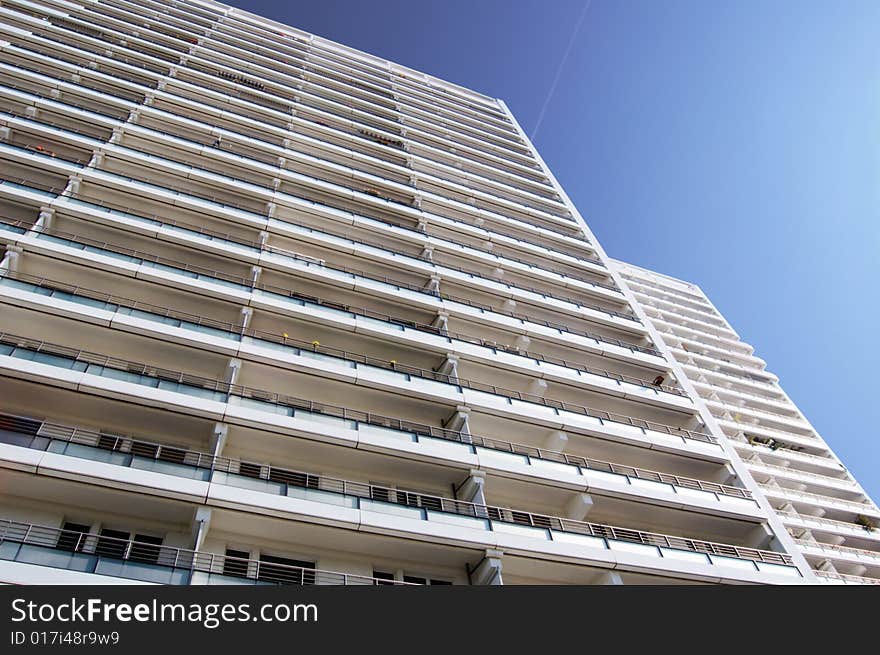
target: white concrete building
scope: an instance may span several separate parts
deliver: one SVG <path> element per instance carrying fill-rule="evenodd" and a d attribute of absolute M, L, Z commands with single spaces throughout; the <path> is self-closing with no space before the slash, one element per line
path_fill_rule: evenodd
<path fill-rule="evenodd" d="M 231 7 L 201 0 L 1 0 L 0 5 L 0 242 L 0 582 L 116 583 L 481 584 L 796 583 L 817 581 L 801 551 L 684 375 L 582 219 L 502 102 Z M 799 493 L 785 499 L 800 512 L 813 501 Z M 843 503 L 854 495 L 832 487 Z"/>
<path fill-rule="evenodd" d="M 880 584 L 880 510 L 780 386 L 778 378 L 766 369 L 766 362 L 754 354 L 754 348 L 743 341 L 697 285 L 614 260 L 613 265 L 662 339 L 661 350 L 676 361 L 679 374 L 687 377 L 690 395 L 710 417 L 707 421 L 712 434 L 732 445 L 741 461 L 812 568 L 819 581 L 833 583 Z"/>

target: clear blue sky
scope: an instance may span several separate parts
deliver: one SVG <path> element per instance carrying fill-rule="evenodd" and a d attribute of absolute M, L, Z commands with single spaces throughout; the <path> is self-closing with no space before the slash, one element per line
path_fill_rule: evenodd
<path fill-rule="evenodd" d="M 746 0 L 736 2 L 592 0 L 534 142 L 610 255 L 697 283 L 781 380 L 785 389 L 875 499 L 880 499 L 880 430 L 878 426 L 880 367 L 880 62 L 880 1 Z M 235 0 L 238 6 L 505 100 L 527 133 L 532 133 L 584 4 L 584 0 L 321 0 L 309 3 Z"/>

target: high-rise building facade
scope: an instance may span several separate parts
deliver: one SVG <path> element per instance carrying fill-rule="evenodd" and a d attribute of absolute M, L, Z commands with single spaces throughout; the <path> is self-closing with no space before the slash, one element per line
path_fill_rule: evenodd
<path fill-rule="evenodd" d="M 636 300 L 503 102 L 228 6 L 200 0 L 1 0 L 0 5 L 0 241 L 0 581 L 18 583 L 468 584 L 811 583 L 813 554 L 794 540 L 737 453 L 739 445 L 724 436 Z M 787 499 L 799 510 L 811 502 L 795 494 Z"/>
<path fill-rule="evenodd" d="M 689 394 L 710 416 L 710 431 L 733 446 L 754 481 L 822 583 L 880 584 L 880 510 L 783 390 L 777 377 L 765 368 L 766 364 L 740 337 L 697 285 L 614 260 L 612 265 L 619 273 L 661 338 L 666 354 L 676 361 L 690 386 Z"/>

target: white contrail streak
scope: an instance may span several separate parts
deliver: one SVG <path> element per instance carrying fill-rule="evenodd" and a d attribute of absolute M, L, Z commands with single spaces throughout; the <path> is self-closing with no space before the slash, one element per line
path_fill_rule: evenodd
<path fill-rule="evenodd" d="M 529 139 L 533 141 L 542 123 L 550 102 L 554 94 L 562 72 L 572 50 L 575 41 L 588 10 L 591 4 L 592 0 L 587 0 L 576 23 L 573 31 L 562 58 L 557 69 L 546 98 L 539 113 L 538 118 Z"/>

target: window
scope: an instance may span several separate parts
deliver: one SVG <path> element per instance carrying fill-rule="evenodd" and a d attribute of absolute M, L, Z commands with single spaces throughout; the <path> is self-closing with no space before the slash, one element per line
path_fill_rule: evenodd
<path fill-rule="evenodd" d="M 247 577 L 248 571 L 248 561 L 250 557 L 250 552 L 231 549 L 226 549 L 223 565 L 223 574 L 228 576 L 237 577 Z"/>
<path fill-rule="evenodd" d="M 239 475 L 255 478 L 261 478 L 261 471 L 262 467 L 258 464 L 256 464 L 245 462 L 239 462 Z"/>
<path fill-rule="evenodd" d="M 375 580 L 375 585 L 394 585 L 394 574 L 389 572 L 373 571 L 373 577 Z"/>
<path fill-rule="evenodd" d="M 257 579 L 282 584 L 289 584 L 310 585 L 315 583 L 314 563 L 267 555 L 261 555 Z"/>
<path fill-rule="evenodd" d="M 119 441 L 119 439 L 112 435 L 100 434 L 97 441 L 96 446 L 101 449 L 108 450 L 112 451 L 117 449 Z"/>
<path fill-rule="evenodd" d="M 163 446 L 159 452 L 159 459 L 164 461 L 181 464 L 185 462 L 186 450 L 182 449 L 165 446 Z"/>
<path fill-rule="evenodd" d="M 404 582 L 409 583 L 424 585 L 452 585 L 452 582 L 450 581 L 413 576 L 408 576 L 404 575 Z"/>
<path fill-rule="evenodd" d="M 161 550 L 162 538 L 147 535 L 135 534 L 129 555 L 130 560 L 148 563 L 157 563 Z"/>
<path fill-rule="evenodd" d="M 57 549 L 73 552 L 78 552 L 82 550 L 85 543 L 86 536 L 89 532 L 90 526 L 68 522 L 65 522 L 56 544 Z"/>
<path fill-rule="evenodd" d="M 374 500 L 384 502 L 390 502 L 390 490 L 384 487 L 378 487 L 370 485 L 370 497 Z"/>
<path fill-rule="evenodd" d="M 155 458 L 158 450 L 158 446 L 143 442 L 133 441 L 131 447 L 131 452 L 135 455 L 147 458 Z"/>
<path fill-rule="evenodd" d="M 294 486 L 317 489 L 319 486 L 319 477 L 314 475 L 280 469 L 271 468 L 269 472 L 269 480 L 284 483 L 290 486 Z"/>
<path fill-rule="evenodd" d="M 98 556 L 119 559 L 125 558 L 124 557 L 130 535 L 128 532 L 108 529 L 102 529 L 97 542 L 95 552 Z"/>

